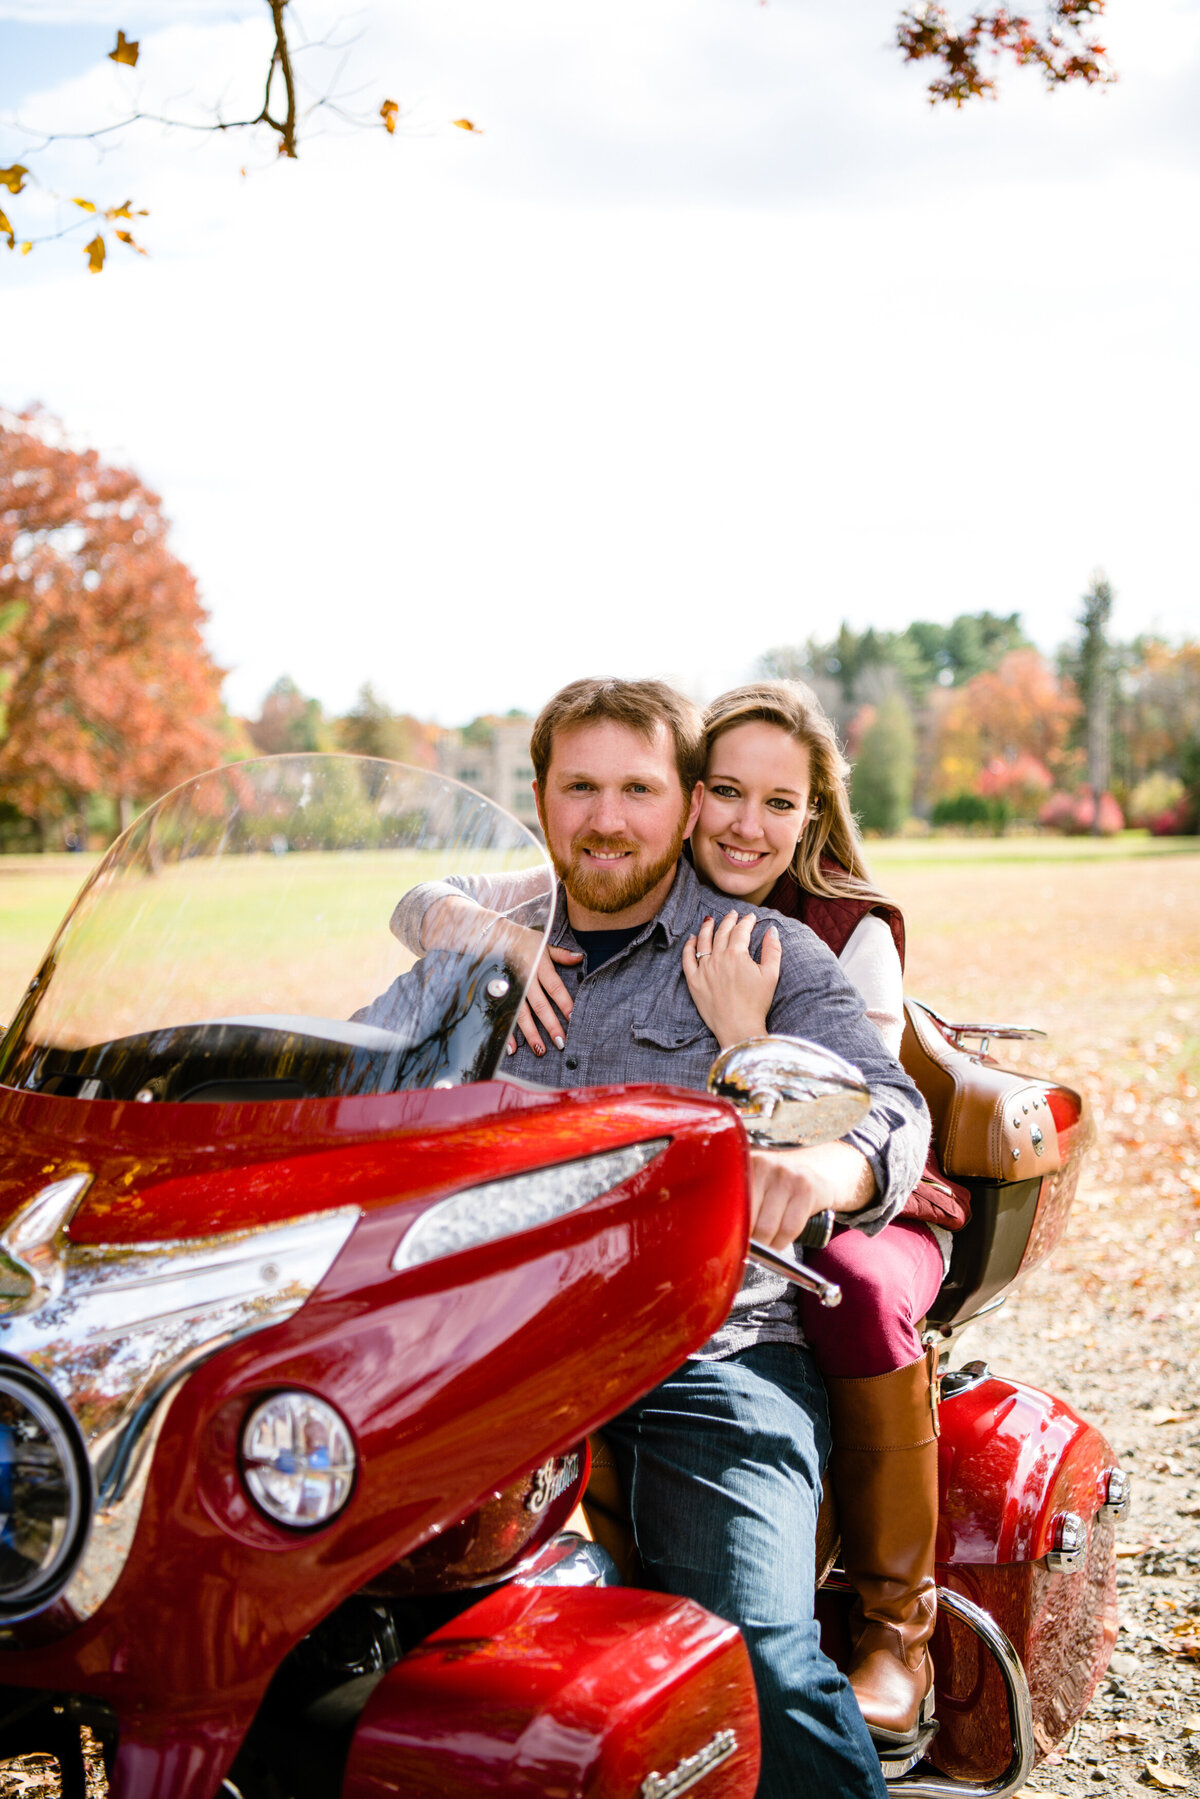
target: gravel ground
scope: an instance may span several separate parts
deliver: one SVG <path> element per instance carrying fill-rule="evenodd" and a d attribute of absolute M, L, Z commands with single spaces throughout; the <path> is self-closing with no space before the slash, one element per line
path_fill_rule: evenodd
<path fill-rule="evenodd" d="M 968 1333 L 961 1360 L 981 1356 L 995 1369 L 1056 1391 L 1105 1433 L 1134 1482 L 1132 1504 L 1118 1526 L 1119 1637 L 1108 1675 L 1075 1732 L 1037 1769 L 1025 1792 L 1076 1799 L 1105 1782 L 1118 1791 L 1138 1786 L 1200 1795 L 1200 1502 L 1195 1473 L 1200 1460 L 1200 1413 L 1195 1404 L 1200 1373 L 1200 1331 L 1168 1304 L 1139 1320 L 1133 1330 L 1110 1295 L 1068 1280 L 1060 1268 L 1033 1283 L 1007 1317 L 1000 1316 Z M 1062 1321 L 1047 1327 L 1048 1315 Z"/>
<path fill-rule="evenodd" d="M 1006 1064 L 1065 1079 L 1086 1093 L 1098 1132 L 1063 1242 L 999 1313 L 966 1332 L 951 1357 L 957 1364 L 982 1357 L 997 1371 L 1058 1393 L 1105 1434 L 1133 1481 L 1132 1503 L 1117 1527 L 1120 1631 L 1110 1670 L 1075 1732 L 1037 1768 L 1024 1794 L 1075 1799 L 1098 1792 L 1161 1791 L 1200 1795 L 1200 1088 L 1200 858 L 1186 855 L 1169 865 L 1082 865 L 1072 869 L 988 870 L 987 915 L 979 916 L 980 871 L 888 871 L 888 887 L 905 905 L 911 943 L 908 988 L 952 1017 L 1014 1018 L 1048 1027 L 1049 1042 L 993 1049 Z"/>

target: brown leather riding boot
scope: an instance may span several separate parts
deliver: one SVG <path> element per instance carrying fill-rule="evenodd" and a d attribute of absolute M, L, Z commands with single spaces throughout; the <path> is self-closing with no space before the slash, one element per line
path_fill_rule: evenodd
<path fill-rule="evenodd" d="M 915 1744 L 921 1723 L 932 1715 L 933 1671 L 928 1646 L 935 1622 L 934 1552 L 938 1501 L 936 1422 L 929 1358 L 881 1376 L 861 1379 L 827 1378 L 833 1436 L 831 1471 L 840 1516 L 843 1567 L 858 1596 L 854 1624 L 858 1636 L 847 1676 L 875 1742 L 895 1750 Z"/>

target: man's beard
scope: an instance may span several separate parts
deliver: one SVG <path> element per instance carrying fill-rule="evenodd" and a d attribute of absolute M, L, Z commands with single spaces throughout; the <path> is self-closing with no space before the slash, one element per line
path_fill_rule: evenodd
<path fill-rule="evenodd" d="M 619 913 L 640 902 L 679 861 L 685 839 L 687 810 L 685 806 L 671 846 L 651 864 L 634 859 L 614 865 L 611 872 L 600 871 L 583 863 L 582 852 L 588 850 L 604 852 L 630 851 L 636 854 L 643 846 L 618 838 L 605 838 L 585 832 L 571 842 L 569 858 L 564 859 L 554 845 L 548 845 L 555 870 L 569 897 L 581 907 L 591 912 L 608 915 Z"/>

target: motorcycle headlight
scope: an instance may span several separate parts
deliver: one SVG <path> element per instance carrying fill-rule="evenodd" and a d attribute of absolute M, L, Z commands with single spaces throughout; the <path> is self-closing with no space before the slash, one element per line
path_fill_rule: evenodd
<path fill-rule="evenodd" d="M 90 1522 L 92 1489 L 89 1467 L 77 1427 L 57 1395 L 37 1374 L 18 1363 L 4 1361 L 0 1363 L 0 1620 L 7 1625 L 42 1610 L 67 1583 L 83 1549 Z"/>
<path fill-rule="evenodd" d="M 295 1528 L 313 1528 L 329 1522 L 343 1509 L 351 1494 L 357 1457 L 349 1427 L 332 1405 L 306 1392 L 290 1391 L 275 1394 L 252 1411 L 242 1434 L 242 1456 L 245 1481 L 256 1503 L 275 1521 Z"/>
<path fill-rule="evenodd" d="M 397 1271 L 463 1251 L 479 1244 L 525 1231 L 580 1208 L 629 1179 L 666 1148 L 669 1138 L 661 1138 L 566 1162 L 562 1162 L 469 1188 L 431 1206 L 404 1234 L 393 1257 L 392 1268 Z"/>

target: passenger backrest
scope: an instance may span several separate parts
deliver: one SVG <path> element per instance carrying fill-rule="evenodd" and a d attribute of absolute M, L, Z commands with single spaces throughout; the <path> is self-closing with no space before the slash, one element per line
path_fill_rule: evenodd
<path fill-rule="evenodd" d="M 967 1187 L 971 1196 L 971 1219 L 954 1237 L 950 1270 L 929 1313 L 930 1325 L 945 1331 L 982 1311 L 1046 1256 L 1061 1234 L 1077 1182 L 1080 1164 L 1093 1135 L 1080 1095 L 1069 1087 L 1001 1068 L 987 1055 L 968 1053 L 956 1044 L 925 1006 L 906 1000 L 906 1024 L 900 1059 L 929 1104 L 935 1144 L 944 1172 Z"/>

